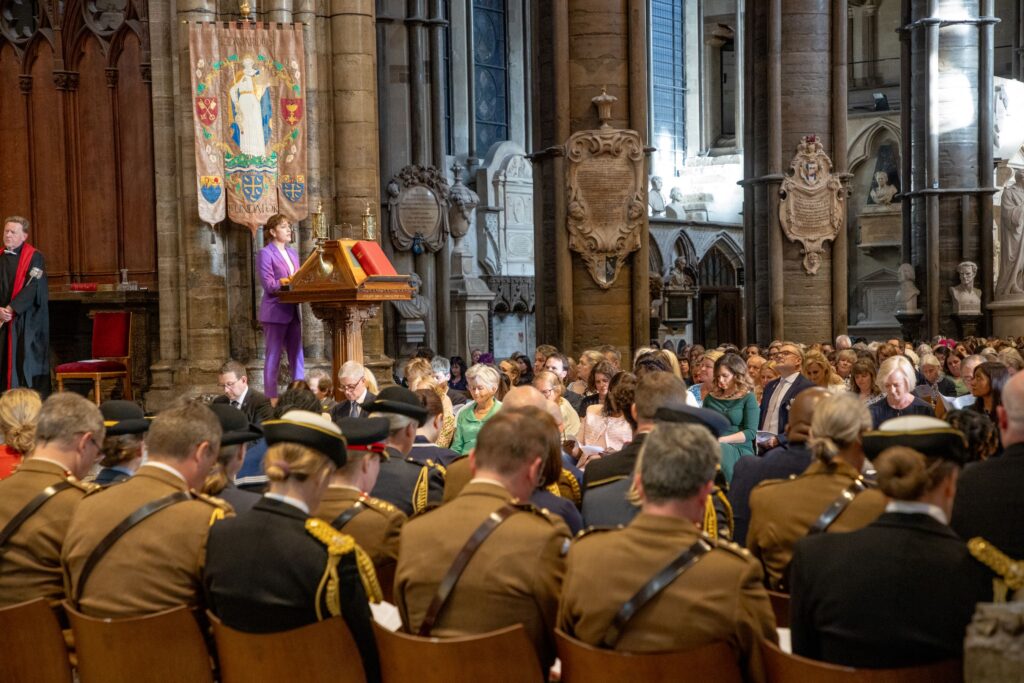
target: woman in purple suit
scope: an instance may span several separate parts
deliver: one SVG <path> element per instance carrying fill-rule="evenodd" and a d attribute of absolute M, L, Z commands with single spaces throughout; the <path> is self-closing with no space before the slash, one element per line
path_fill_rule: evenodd
<path fill-rule="evenodd" d="M 280 302 L 277 295 L 282 285 L 294 275 L 300 264 L 296 251 L 288 246 L 291 241 L 292 231 L 290 222 L 282 214 L 276 214 L 268 219 L 264 229 L 266 246 L 257 254 L 257 270 L 264 293 L 259 310 L 258 319 L 263 326 L 266 342 L 266 355 L 264 373 L 264 390 L 267 398 L 276 399 L 278 392 L 278 374 L 282 348 L 286 348 L 293 371 L 293 379 L 302 379 L 304 375 L 304 364 L 299 305 Z"/>

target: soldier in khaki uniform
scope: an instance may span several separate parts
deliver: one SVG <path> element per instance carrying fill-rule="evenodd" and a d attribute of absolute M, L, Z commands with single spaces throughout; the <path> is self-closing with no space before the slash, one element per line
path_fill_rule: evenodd
<path fill-rule="evenodd" d="M 811 424 L 812 437 L 808 443 L 816 459 L 802 474 L 787 480 L 767 480 L 755 487 L 750 494 L 750 522 L 746 547 L 763 562 L 769 589 L 787 591 L 786 578 L 795 542 L 813 532 L 811 527 L 821 526 L 828 512 L 835 513 L 832 522 L 817 531 L 840 532 L 856 530 L 868 525 L 884 512 L 887 498 L 861 478 L 865 457 L 862 445 L 863 436 L 872 426 L 870 413 L 854 394 L 844 393 L 827 397 L 816 406 Z M 856 491 L 858 480 L 866 487 Z"/>
<path fill-rule="evenodd" d="M 352 536 L 356 542 L 369 556 L 382 580 L 382 587 L 389 594 L 391 586 L 383 583 L 392 579 L 399 548 L 399 535 L 407 517 L 393 505 L 365 493 L 373 488 L 379 471 L 380 459 L 386 457 L 386 449 L 383 441 L 388 437 L 389 422 L 382 418 L 340 418 L 337 422 L 347 442 L 347 462 L 332 474 L 329 485 L 315 512 L 316 516 L 330 523 L 338 530 Z"/>
<path fill-rule="evenodd" d="M 553 631 L 569 536 L 564 524 L 520 501 L 528 500 L 539 480 L 545 457 L 557 457 L 559 445 L 558 430 L 550 416 L 536 408 L 500 411 L 482 427 L 470 461 L 474 476 L 455 500 L 407 523 L 402 531 L 394 594 L 406 632 L 443 637 L 479 634 L 522 622 L 534 645 L 545 672 L 555 657 Z M 497 511 L 509 514 L 478 547 L 436 617 L 434 625 L 423 633 L 429 606 L 435 601 L 439 586 L 472 535 Z"/>
<path fill-rule="evenodd" d="M 127 482 L 90 495 L 82 501 L 71 522 L 62 554 L 67 592 L 83 612 L 96 617 L 118 617 L 137 616 L 200 602 L 201 575 L 210 525 L 232 512 L 230 506 L 220 500 L 197 493 L 217 456 L 222 431 L 218 419 L 208 407 L 190 402 L 160 413 L 153 421 L 146 438 L 148 460 Z M 123 533 L 96 562 L 83 587 L 82 570 L 103 538 L 135 512 L 156 501 L 165 501 L 167 505 Z"/>
<path fill-rule="evenodd" d="M 87 492 L 97 487 L 79 482 L 78 478 L 86 475 L 101 456 L 100 445 L 104 439 L 103 417 L 96 405 L 75 393 L 62 393 L 51 396 L 42 406 L 38 419 L 35 448 L 14 474 L 0 482 L 0 587 L 0 607 L 43 597 L 55 602 L 64 598 L 64 585 L 60 562 L 61 549 L 74 510 Z"/>
<path fill-rule="evenodd" d="M 775 623 L 759 564 L 745 550 L 729 542 L 715 540 L 700 531 L 720 452 L 717 442 L 707 429 L 697 424 L 659 423 L 647 436 L 634 481 L 642 502 L 641 512 L 624 529 L 587 532 L 574 542 L 569 554 L 557 625 L 566 633 L 586 643 L 624 651 L 643 652 L 686 650 L 715 642 L 726 642 L 734 649 L 748 681 L 765 681 L 758 640 L 777 641 Z M 616 616 L 637 594 L 685 551 L 697 559 L 641 607 L 621 628 L 612 628 Z"/>

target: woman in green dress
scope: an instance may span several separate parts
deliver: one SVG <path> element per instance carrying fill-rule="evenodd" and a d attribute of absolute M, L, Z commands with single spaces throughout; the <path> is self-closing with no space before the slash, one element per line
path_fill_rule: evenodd
<path fill-rule="evenodd" d="M 499 372 L 493 366 L 478 363 L 470 367 L 466 373 L 467 383 L 472 400 L 461 409 L 457 417 L 455 434 L 452 442 L 451 449 L 466 456 L 475 446 L 477 436 L 484 423 L 497 413 L 501 406 L 501 401 L 495 398 L 500 380 Z"/>
<path fill-rule="evenodd" d="M 754 455 L 754 439 L 758 425 L 759 409 L 752 385 L 747 373 L 746 363 L 737 353 L 727 353 L 716 361 L 714 367 L 715 386 L 704 400 L 703 407 L 721 413 L 730 421 L 731 429 L 719 437 L 722 452 L 721 465 L 722 471 L 727 481 L 731 482 L 734 466 L 741 457 Z"/>

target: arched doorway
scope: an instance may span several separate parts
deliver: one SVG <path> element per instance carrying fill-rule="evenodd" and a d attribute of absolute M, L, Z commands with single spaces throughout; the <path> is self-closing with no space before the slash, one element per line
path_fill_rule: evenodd
<path fill-rule="evenodd" d="M 740 287 L 740 261 L 735 251 L 720 239 L 705 254 L 698 267 L 698 282 L 699 290 L 697 312 L 696 341 L 707 348 L 713 348 L 725 343 L 743 344 L 742 295 Z"/>

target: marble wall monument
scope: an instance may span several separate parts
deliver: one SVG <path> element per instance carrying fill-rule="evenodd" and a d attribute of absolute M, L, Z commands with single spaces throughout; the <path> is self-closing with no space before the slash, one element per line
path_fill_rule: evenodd
<path fill-rule="evenodd" d="M 565 145 L 568 225 L 570 248 L 581 255 L 594 282 L 604 290 L 613 285 L 627 256 L 639 249 L 643 222 L 647 212 L 644 147 L 639 132 L 614 128 L 610 125 L 612 104 L 618 99 L 604 91 L 592 100 L 599 110 L 600 129 L 574 133 Z"/>
<path fill-rule="evenodd" d="M 998 336 L 1015 335 L 1024 327 L 1024 170 L 1015 169 L 1013 182 L 1004 187 L 1000 204 L 999 247 L 999 265 L 998 278 L 994 290 L 994 301 L 987 306 L 992 314 L 992 332 Z"/>
<path fill-rule="evenodd" d="M 814 134 L 802 138 L 790 166 L 792 174 L 783 179 L 780 191 L 779 216 L 782 228 L 787 238 L 792 242 L 800 242 L 802 246 L 803 266 L 807 275 L 816 275 L 821 264 L 824 242 L 834 240 L 843 226 L 846 214 L 845 201 L 845 191 L 839 179 L 833 175 L 831 161 L 824 151 L 824 147 Z"/>

